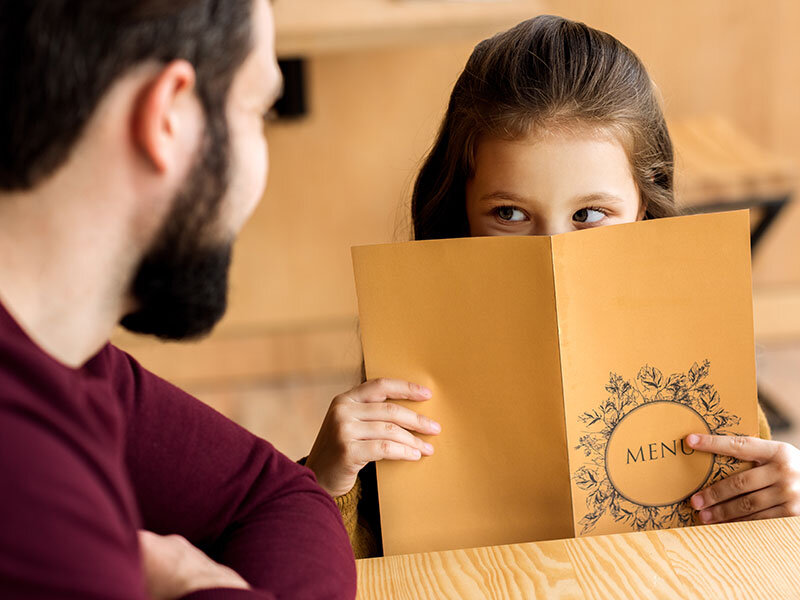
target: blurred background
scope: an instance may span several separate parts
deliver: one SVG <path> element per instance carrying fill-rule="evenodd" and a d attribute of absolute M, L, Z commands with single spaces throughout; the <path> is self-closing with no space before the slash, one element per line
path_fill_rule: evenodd
<path fill-rule="evenodd" d="M 271 161 L 268 191 L 236 247 L 229 314 L 210 338 L 188 345 L 165 344 L 120 333 L 116 341 L 150 369 L 184 388 L 297 459 L 307 454 L 332 397 L 358 383 L 361 358 L 350 253 L 351 245 L 409 240 L 408 204 L 415 172 L 433 139 L 454 81 L 477 41 L 541 13 L 559 14 L 611 33 L 638 54 L 661 90 L 676 148 L 678 199 L 687 212 L 743 207 L 752 209 L 754 298 L 759 384 L 777 437 L 800 445 L 800 204 L 793 203 L 800 157 L 800 4 L 794 0 L 670 0 L 498 0 L 461 2 L 432 0 L 276 0 L 277 48 L 288 86 L 278 120 L 268 127 Z"/>

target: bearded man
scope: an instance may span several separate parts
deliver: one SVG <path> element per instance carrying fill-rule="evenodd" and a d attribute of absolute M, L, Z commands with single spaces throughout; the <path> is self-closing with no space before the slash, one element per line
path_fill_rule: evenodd
<path fill-rule="evenodd" d="M 225 312 L 232 241 L 264 193 L 268 160 L 262 120 L 280 93 L 271 8 L 266 0 L 14 0 L 0 4 L 0 399 L 0 597 L 11 598 L 141 599 L 146 598 L 353 598 L 356 589 L 352 552 L 336 506 L 307 470 L 195 399 L 148 372 L 107 341 L 117 325 L 170 340 L 196 337 L 208 332 Z"/>

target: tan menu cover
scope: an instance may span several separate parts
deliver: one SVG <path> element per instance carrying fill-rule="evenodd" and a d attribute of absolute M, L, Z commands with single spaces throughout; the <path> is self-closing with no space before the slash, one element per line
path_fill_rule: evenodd
<path fill-rule="evenodd" d="M 757 415 L 748 215 L 747 211 L 639 222 L 547 237 L 494 237 L 414 242 L 353 248 L 353 254 L 367 376 L 403 378 L 431 387 L 435 396 L 428 403 L 407 405 L 441 422 L 444 431 L 433 439 L 435 454 L 416 463 L 383 461 L 377 470 L 384 553 L 389 555 L 678 526 L 694 523 L 694 514 L 685 501 L 692 493 L 743 467 L 734 460 L 693 451 L 680 441 L 691 432 L 757 435 Z"/>

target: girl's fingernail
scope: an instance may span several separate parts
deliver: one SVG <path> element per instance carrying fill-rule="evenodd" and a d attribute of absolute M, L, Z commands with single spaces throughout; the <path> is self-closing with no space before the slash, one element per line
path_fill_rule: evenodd
<path fill-rule="evenodd" d="M 712 516 L 711 511 L 707 510 L 702 510 L 699 514 L 699 516 L 702 522 L 707 523 L 711 521 L 712 520 Z"/>
<path fill-rule="evenodd" d="M 431 430 L 435 433 L 440 433 L 442 429 L 441 425 L 437 422 L 435 421 L 431 421 L 430 424 Z"/>
<path fill-rule="evenodd" d="M 700 440 L 700 439 L 699 435 L 695 434 L 691 434 L 687 436 L 687 442 L 691 445 L 697 444 Z"/>
<path fill-rule="evenodd" d="M 412 452 L 412 454 L 413 458 L 418 459 L 422 458 L 421 457 L 421 453 L 419 450 L 415 449 Z"/>
<path fill-rule="evenodd" d="M 434 450 L 433 446 L 429 443 L 424 443 L 424 447 L 427 453 L 428 452 L 429 454 L 433 454 Z"/>
<path fill-rule="evenodd" d="M 699 494 L 695 494 L 697 495 L 692 496 L 691 501 L 690 499 L 691 504 L 694 509 L 698 510 L 702 509 L 704 504 L 703 501 L 702 496 Z"/>
<path fill-rule="evenodd" d="M 431 398 L 433 394 L 431 390 L 423 386 L 419 386 L 421 395 L 426 398 Z"/>

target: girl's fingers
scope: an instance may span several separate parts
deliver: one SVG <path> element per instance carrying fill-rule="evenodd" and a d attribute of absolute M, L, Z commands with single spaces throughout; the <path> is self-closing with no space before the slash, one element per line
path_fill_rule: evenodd
<path fill-rule="evenodd" d="M 382 421 L 396 424 L 404 429 L 421 433 L 434 435 L 441 432 L 441 425 L 435 421 L 397 404 L 388 402 L 384 403 L 363 404 L 357 407 L 354 413 L 354 417 L 362 421 Z"/>
<path fill-rule="evenodd" d="M 740 436 L 697 434 L 689 434 L 686 439 L 687 445 L 696 450 L 733 457 L 741 460 L 760 463 L 766 463 L 773 459 L 780 449 L 782 444 L 776 441 L 744 436 Z"/>
<path fill-rule="evenodd" d="M 360 422 L 353 430 L 357 440 L 391 440 L 419 450 L 423 455 L 428 456 L 432 455 L 434 450 L 432 445 L 420 439 L 401 427 L 393 423 L 385 422 Z"/>
<path fill-rule="evenodd" d="M 390 440 L 376 440 L 358 441 L 353 443 L 353 451 L 360 462 L 366 463 L 383 460 L 394 460 L 419 461 L 423 455 L 418 449 Z"/>
<path fill-rule="evenodd" d="M 779 518 L 794 516 L 793 514 L 786 505 L 780 505 L 735 519 L 734 521 L 758 520 L 762 519 Z"/>
<path fill-rule="evenodd" d="M 724 522 L 745 517 L 775 508 L 784 503 L 787 499 L 778 486 L 771 486 L 760 490 L 742 495 L 733 499 L 700 511 L 699 516 L 700 521 L 704 524 Z"/>
<path fill-rule="evenodd" d="M 356 402 L 382 402 L 388 399 L 422 401 L 430 399 L 432 395 L 431 390 L 420 385 L 406 381 L 386 378 L 382 378 L 369 381 L 354 388 L 344 395 Z"/>
<path fill-rule="evenodd" d="M 775 464 L 772 463 L 734 474 L 695 494 L 691 497 L 690 504 L 696 510 L 706 509 L 735 497 L 769 487 L 779 480 L 779 469 Z"/>

